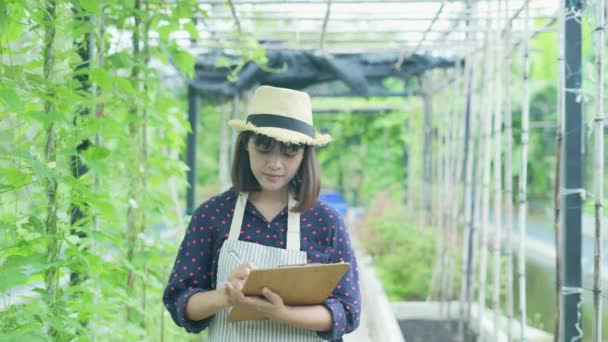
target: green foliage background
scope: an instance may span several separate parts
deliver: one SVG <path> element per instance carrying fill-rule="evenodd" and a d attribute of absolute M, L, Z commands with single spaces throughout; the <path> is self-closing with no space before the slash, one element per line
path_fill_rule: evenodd
<path fill-rule="evenodd" d="M 169 39 L 169 33 L 181 26 L 180 19 L 192 17 L 198 10 L 195 1 L 179 1 L 164 8 L 141 2 L 104 1 L 102 5 L 95 1 L 3 1 L 0 5 L 0 290 L 3 308 L 0 312 L 0 340 L 163 340 L 187 339 L 186 335 L 170 323 L 160 298 L 175 254 L 176 244 L 160 237 L 161 226 L 181 231 L 186 219 L 182 212 L 174 209 L 184 187 L 186 165 L 178 158 L 184 147 L 184 138 L 189 129 L 185 114 L 185 103 L 179 95 L 184 90 L 167 90 L 158 72 L 146 63 L 151 58 L 173 63 L 186 75 L 192 75 L 194 58 Z M 90 171 L 78 177 L 71 170 L 72 160 L 80 160 Z M 82 60 L 78 52 L 82 43 L 91 47 L 91 60 Z M 34 297 L 11 302 L 11 293 L 34 293 Z M 71 213 L 78 206 L 84 216 L 73 223 Z M 117 35 L 125 35 L 126 45 L 112 45 Z M 153 30 L 161 34 L 152 46 L 149 34 Z M 91 146 L 82 151 L 76 148 L 87 139 Z M 137 37 L 139 44 L 131 45 L 130 37 Z M 77 273 L 79 280 L 71 279 Z"/>
<path fill-rule="evenodd" d="M 196 14 L 205 16 L 192 0 L 181 0 L 161 5 L 151 2 L 62 0 L 46 1 L 11 0 L 0 2 L 0 303 L 0 340 L 181 340 L 191 338 L 175 326 L 162 306 L 161 295 L 188 219 L 183 208 L 186 166 L 182 159 L 188 130 L 184 87 L 167 88 L 162 75 L 148 63 L 151 59 L 176 65 L 184 78 L 193 74 L 194 57 L 179 47 L 169 34 L 182 27 L 197 36 L 190 19 Z M 407 194 L 416 205 L 409 214 L 421 211 L 423 123 L 421 98 L 314 99 L 313 107 L 338 109 L 336 113 L 316 116 L 316 126 L 329 131 L 335 140 L 319 151 L 324 187 L 341 190 L 351 204 L 371 207 L 377 193 L 389 191 L 395 213 L 404 212 L 403 200 Z M 366 246 L 373 256 L 391 300 L 426 298 L 434 255 L 435 230 L 419 227 L 410 217 L 388 214 L 370 214 Z M 200 114 L 197 192 L 198 203 L 219 191 L 219 131 L 224 124 L 219 113 L 231 111 L 227 103 L 204 99 Z M 542 33 L 533 38 L 531 120 L 555 122 L 556 82 L 556 42 L 554 33 Z M 547 128 L 530 131 L 529 198 L 539 208 L 550 207 L 555 159 L 555 129 Z M 515 143 L 513 154 L 514 188 L 519 180 L 519 129 L 521 113 L 522 55 L 520 50 L 514 54 L 512 95 Z M 589 23 L 584 22 L 585 94 L 593 93 L 593 42 Z M 236 73 L 249 61 L 265 64 L 264 52 L 253 43 L 244 45 L 240 60 L 231 66 Z M 354 114 L 352 109 L 362 105 L 394 108 L 385 115 Z M 451 90 L 435 93 L 436 115 L 446 110 Z M 75 157 L 89 168 L 89 172 L 76 177 L 70 170 Z M 12 291 L 34 292 L 36 296 L 20 302 L 10 301 Z M 78 46 L 89 43 L 93 46 L 91 60 L 82 60 Z M 584 95 L 586 120 L 593 118 L 593 96 Z M 74 206 L 85 214 L 77 222 L 70 221 Z M 386 85 L 394 91 L 404 90 L 399 82 L 387 80 Z M 592 156 L 591 135 L 586 135 L 588 166 Z M 447 122 L 435 119 L 434 131 L 441 132 Z M 459 97 L 457 115 L 462 118 L 464 103 Z M 440 143 L 435 135 L 433 154 L 438 156 Z M 87 139 L 91 146 L 83 151 L 76 148 Z M 83 88 L 81 76 L 87 78 L 91 88 Z M 133 45 L 132 36 L 139 36 L 139 44 Z M 80 275 L 79 280 L 70 280 L 71 273 Z M 150 38 L 150 32 L 158 32 L 158 38 Z M 404 265 L 403 260 L 415 260 Z"/>

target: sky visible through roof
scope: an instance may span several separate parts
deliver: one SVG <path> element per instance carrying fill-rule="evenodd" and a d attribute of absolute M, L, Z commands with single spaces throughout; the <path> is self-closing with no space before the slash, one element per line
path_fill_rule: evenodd
<path fill-rule="evenodd" d="M 239 0 L 229 1 L 211 0 L 200 4 L 207 15 L 196 19 L 196 27 L 201 39 L 193 42 L 187 32 L 175 32 L 175 36 L 184 47 L 201 52 L 214 48 L 237 49 L 242 45 L 244 40 L 262 42 L 259 46 L 268 49 L 288 49 L 321 50 L 327 53 L 377 52 L 398 51 L 405 53 L 434 53 L 461 56 L 472 50 L 482 46 L 489 20 L 492 26 L 504 28 L 507 16 L 512 18 L 514 37 L 523 30 L 524 14 L 522 10 L 525 1 L 481 1 L 473 2 L 469 11 L 465 1 L 430 1 L 426 0 L 404 1 L 365 1 L 355 0 L 311 1 Z M 530 0 L 530 20 L 554 18 L 560 2 L 544 0 Z"/>

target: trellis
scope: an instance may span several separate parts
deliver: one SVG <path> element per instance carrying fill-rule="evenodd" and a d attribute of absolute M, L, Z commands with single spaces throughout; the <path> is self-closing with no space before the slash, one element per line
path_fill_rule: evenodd
<path fill-rule="evenodd" d="M 429 164 L 424 176 L 433 184 L 442 184 L 449 195 L 443 198 L 461 198 L 459 203 L 431 205 L 434 191 L 426 191 L 427 214 L 448 238 L 439 242 L 435 281 L 439 282 L 439 299 L 448 302 L 453 296 L 453 260 L 458 251 L 456 244 L 457 226 L 460 221 L 464 228 L 461 240 L 462 268 L 460 319 L 462 323 L 471 321 L 474 294 L 477 294 L 477 316 L 485 311 L 488 249 L 491 242 L 493 254 L 492 320 L 494 327 L 499 326 L 502 253 L 506 254 L 506 310 L 508 339 L 517 338 L 525 341 L 526 311 L 525 282 L 527 182 L 519 182 L 517 206 L 513 205 L 512 161 L 513 155 L 512 96 L 522 96 L 521 151 L 520 179 L 527 180 L 528 132 L 534 126 L 530 121 L 530 41 L 538 32 L 551 31 L 557 34 L 559 44 L 556 71 L 559 75 L 556 137 L 558 144 L 556 174 L 555 217 L 558 314 L 555 335 L 568 341 L 579 335 L 582 287 L 581 274 L 581 207 L 583 196 L 581 144 L 583 125 L 581 97 L 581 74 L 565 70 L 581 70 L 581 35 L 582 1 L 553 2 L 536 0 L 456 1 L 416 0 L 412 1 L 314 0 L 279 1 L 275 0 L 209 0 L 199 3 L 208 15 L 192 19 L 199 37 L 182 32 L 175 32 L 175 39 L 193 52 L 204 52 L 217 49 L 235 53 L 253 47 L 269 50 L 303 50 L 328 55 L 347 53 L 392 52 L 400 54 L 394 67 L 399 68 L 404 59 L 415 54 L 440 55 L 464 62 L 464 68 L 445 74 L 432 88 L 453 95 L 453 102 L 424 112 L 428 119 L 446 125 L 435 138 L 427 136 L 424 143 L 430 145 L 433 139 L 441 138 L 436 151 L 429 149 L 424 162 L 439 163 L 434 169 Z M 594 341 L 601 341 L 601 259 L 604 158 L 605 119 L 603 106 L 605 29 L 605 0 L 595 1 L 596 79 L 594 130 L 595 146 L 594 153 L 595 245 L 593 298 L 595 322 L 593 328 Z M 514 314 L 513 273 L 513 254 L 518 253 L 519 313 Z M 509 86 L 511 81 L 520 83 L 524 91 L 513 95 Z M 523 65 L 523 75 L 513 75 L 511 67 L 515 62 Z M 531 27 L 538 20 L 544 20 L 544 27 Z M 434 81 L 439 77 L 430 71 L 428 80 Z M 518 212 L 517 226 L 513 220 L 515 208 Z M 513 321 L 516 317 L 520 321 L 517 328 Z"/>

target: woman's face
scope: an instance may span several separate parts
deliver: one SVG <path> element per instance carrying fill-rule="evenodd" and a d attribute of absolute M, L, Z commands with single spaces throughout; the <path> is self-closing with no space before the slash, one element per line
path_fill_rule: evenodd
<path fill-rule="evenodd" d="M 247 149 L 250 160 L 251 170 L 261 187 L 262 191 L 287 191 L 290 181 L 296 174 L 299 168 L 303 158 L 304 150 L 303 146 L 285 144 L 278 142 L 271 138 L 261 135 L 252 135 L 248 142 Z"/>

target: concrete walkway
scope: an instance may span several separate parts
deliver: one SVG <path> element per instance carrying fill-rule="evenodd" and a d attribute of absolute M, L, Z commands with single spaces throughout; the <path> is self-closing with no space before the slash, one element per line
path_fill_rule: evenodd
<path fill-rule="evenodd" d="M 359 328 L 353 332 L 344 336 L 344 341 L 347 342 L 373 342 L 372 338 L 367 334 L 369 334 L 369 330 L 367 326 L 367 324 L 365 320 L 365 311 L 362 312 L 361 324 Z"/>
<path fill-rule="evenodd" d="M 351 243 L 357 257 L 359 274 L 359 279 L 362 309 L 359 328 L 352 333 L 345 335 L 344 342 L 374 342 L 378 341 L 389 342 L 404 342 L 402 334 L 394 314 L 392 308 L 381 283 L 377 276 L 371 257 L 366 253 L 358 239 L 356 232 L 356 225 L 349 221 Z"/>

